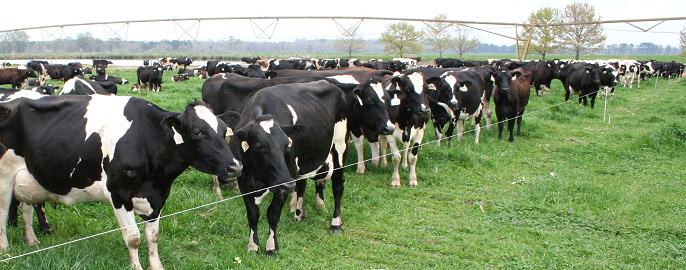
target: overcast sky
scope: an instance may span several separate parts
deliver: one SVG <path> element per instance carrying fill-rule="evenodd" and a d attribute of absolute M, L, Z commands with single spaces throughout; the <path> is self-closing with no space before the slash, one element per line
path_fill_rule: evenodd
<path fill-rule="evenodd" d="M 139 1 L 121 0 L 98 4 L 86 2 L 79 4 L 66 4 L 43 0 L 27 1 L 37 8 L 29 12 L 3 12 L 3 22 L 0 26 L 1 30 L 41 26 L 80 23 L 160 19 L 202 18 L 215 17 L 294 16 L 357 16 L 430 19 L 441 13 L 446 14 L 449 20 L 521 23 L 534 11 L 542 7 L 553 7 L 561 10 L 573 0 L 531 0 L 509 1 L 496 0 L 476 1 L 425 0 L 421 1 L 374 1 L 370 0 L 324 1 L 320 0 L 294 1 L 245 0 L 233 1 L 228 0 L 220 1 Z M 69 27 L 27 31 L 32 40 L 51 40 L 50 33 L 59 38 L 74 37 L 79 33 L 90 31 L 94 37 L 101 39 L 116 37 L 112 30 L 124 29 L 118 33 L 127 40 L 172 40 L 176 39 L 221 40 L 232 36 L 241 40 L 269 40 L 259 33 L 258 26 L 267 30 L 273 41 L 290 40 L 295 38 L 314 39 L 320 38 L 333 39 L 342 36 L 334 20 L 282 20 L 276 22 L 272 20 L 255 20 L 209 21 L 178 21 L 180 25 L 188 29 L 191 37 L 183 35 L 184 30 L 173 22 L 153 23 L 135 23 L 124 25 Z M 604 0 L 600 1 L 589 1 L 603 20 L 662 18 L 686 16 L 686 6 L 682 0 Z M 607 44 L 652 42 L 661 45 L 678 46 L 678 32 L 684 28 L 686 21 L 665 21 L 646 34 L 626 23 L 606 24 Z M 365 39 L 378 37 L 392 21 L 365 20 L 361 23 L 360 32 Z M 477 36 L 483 43 L 504 44 L 510 45 L 514 43 L 509 39 L 481 31 L 473 31 L 473 35 Z M 515 37 L 515 27 L 480 25 L 473 26 L 508 36 Z M 356 24 L 358 20 L 338 20 L 345 28 Z M 645 29 L 653 26 L 658 22 L 643 22 L 634 24 Z M 412 23 L 420 29 L 423 23 Z"/>

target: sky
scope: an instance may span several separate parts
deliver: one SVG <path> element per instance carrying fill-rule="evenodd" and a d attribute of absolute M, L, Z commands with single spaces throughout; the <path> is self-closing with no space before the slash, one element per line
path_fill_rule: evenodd
<path fill-rule="evenodd" d="M 232 1 L 138 1 L 122 0 L 101 5 L 91 4 L 66 5 L 44 0 L 35 0 L 32 5 L 45 8 L 33 9 L 30 17 L 24 12 L 4 12 L 0 30 L 68 24 L 140 20 L 230 17 L 295 16 L 351 16 L 430 19 L 441 13 L 446 14 L 449 20 L 519 23 L 524 22 L 529 14 L 542 7 L 552 7 L 562 10 L 566 5 L 575 2 L 567 0 L 530 0 L 508 1 L 496 0 L 478 1 L 434 0 L 412 1 L 374 1 L 370 0 L 322 1 L 274 1 L 268 0 L 252 1 L 248 0 Z M 262 19 L 256 20 L 206 21 L 189 21 L 119 24 L 56 28 L 27 31 L 32 40 L 38 41 L 72 37 L 88 31 L 97 39 L 107 39 L 119 36 L 126 40 L 218 40 L 233 38 L 248 41 L 279 41 L 297 39 L 334 39 L 342 36 L 337 23 L 346 28 L 355 25 L 359 20 L 333 20 L 329 19 L 307 20 L 282 19 L 278 21 Z M 686 17 L 686 6 L 682 0 L 605 0 L 601 1 L 588 1 L 603 20 L 613 20 Z M 606 44 L 632 43 L 637 45 L 643 42 L 650 42 L 660 45 L 678 46 L 678 32 L 685 28 L 686 20 L 664 22 L 646 33 L 625 23 L 605 24 Z M 363 20 L 359 30 L 363 39 L 378 38 L 388 24 L 398 21 Z M 472 35 L 479 38 L 481 42 L 500 45 L 511 45 L 515 42 L 507 38 L 481 31 L 472 31 Z M 479 28 L 511 37 L 515 37 L 515 26 L 472 25 Z M 642 22 L 633 24 L 645 29 L 654 26 L 657 22 Z M 265 29 L 271 40 L 260 33 L 259 28 Z M 418 29 L 424 25 L 420 22 L 412 23 Z"/>

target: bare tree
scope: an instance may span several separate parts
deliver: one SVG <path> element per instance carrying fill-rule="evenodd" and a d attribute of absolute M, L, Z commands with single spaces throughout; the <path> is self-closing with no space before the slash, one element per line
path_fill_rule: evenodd
<path fill-rule="evenodd" d="M 531 40 L 528 48 L 534 52 L 534 53 L 542 55 L 542 59 L 545 60 L 546 54 L 557 52 L 557 51 L 562 45 L 557 38 L 561 35 L 561 27 L 556 27 L 548 26 L 546 27 L 524 27 L 524 33 L 520 36 L 526 40 Z M 560 12 L 558 9 L 546 7 L 531 13 L 528 19 L 528 23 L 533 24 L 544 24 L 561 23 Z"/>
<path fill-rule="evenodd" d="M 334 42 L 334 46 L 339 49 L 340 49 L 349 54 L 349 57 L 351 57 L 353 52 L 357 52 L 362 51 L 366 48 L 366 44 L 364 40 L 360 36 L 359 31 L 359 27 L 352 27 L 345 30 L 342 37 L 337 38 Z"/>
<path fill-rule="evenodd" d="M 569 50 L 575 53 L 577 61 L 580 54 L 599 51 L 603 49 L 606 37 L 603 33 L 604 27 L 599 23 L 595 24 L 580 24 L 563 26 L 561 36 L 563 45 Z M 568 23 L 595 22 L 602 20 L 600 15 L 596 16 L 594 7 L 587 3 L 580 3 L 576 2 L 566 6 L 563 12 L 563 22 Z"/>
<path fill-rule="evenodd" d="M 389 24 L 386 31 L 382 33 L 379 39 L 380 42 L 385 44 L 384 49 L 385 53 L 398 53 L 402 58 L 404 53 L 417 53 L 423 50 L 422 44 L 420 43 L 423 37 L 422 32 L 416 31 L 414 26 L 404 22 Z"/>
<path fill-rule="evenodd" d="M 455 37 L 451 39 L 451 43 L 452 47 L 459 55 L 459 59 L 462 59 L 463 54 L 476 49 L 480 45 L 480 41 L 476 38 L 471 38 L 469 31 L 463 26 L 459 25 L 455 25 Z"/>
<path fill-rule="evenodd" d="M 442 57 L 443 52 L 450 48 L 451 38 L 449 30 L 455 24 L 446 22 L 445 21 L 448 17 L 444 14 L 439 14 L 432 19 L 439 22 L 432 22 L 426 23 L 422 30 L 426 41 L 428 43 L 432 50 L 439 52 L 439 57 Z"/>

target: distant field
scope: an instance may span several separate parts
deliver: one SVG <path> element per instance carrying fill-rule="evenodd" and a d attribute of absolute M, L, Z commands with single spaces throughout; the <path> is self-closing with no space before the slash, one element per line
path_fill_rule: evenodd
<path fill-rule="evenodd" d="M 248 228 L 242 199 L 238 198 L 161 220 L 160 251 L 163 265 L 169 269 L 686 269 L 686 190 L 683 183 L 686 178 L 686 80 L 654 80 L 643 82 L 641 89 L 618 87 L 615 97 L 607 102 L 607 119 L 603 117 L 604 99 L 597 100 L 595 109 L 579 106 L 575 100 L 565 104 L 561 84 L 555 79 L 550 95 L 542 97 L 532 96 L 523 121 L 522 135 L 513 143 L 497 140 L 497 127 L 482 130 L 480 145 L 475 145 L 472 132 L 445 148 L 432 143 L 420 148 L 418 167 L 419 187 L 407 188 L 407 171 L 401 171 L 402 188 L 390 188 L 391 168 L 367 166 L 367 174 L 357 175 L 354 168 L 345 169 L 346 185 L 343 201 L 343 233 L 335 236 L 327 233 L 333 205 L 330 186 L 326 191 L 327 211 L 314 209 L 314 185 L 310 183 L 306 199 L 307 219 L 297 223 L 285 208 L 279 228 L 280 252 L 275 258 L 247 253 Z M 0 264 L 1 269 L 124 269 L 128 264 L 128 256 L 120 232 L 115 232 Z M 73 206 L 61 205 L 45 210 L 54 229 L 53 235 L 39 236 L 41 249 L 116 228 L 117 224 L 110 206 L 105 203 L 80 203 Z M 211 191 L 211 176 L 190 168 L 176 180 L 163 214 L 170 214 L 219 200 Z M 180 111 L 188 102 L 201 97 L 200 91 L 203 80 L 195 78 L 185 82 L 170 82 L 171 72 L 165 72 L 162 92 L 146 96 L 130 92 L 130 85 L 120 86 L 118 94 L 143 97 L 168 110 Z M 21 228 L 8 228 L 10 248 L 2 257 L 13 256 L 36 250 L 23 244 Z M 108 74 L 136 81 L 135 69 L 111 69 Z M 268 230 L 263 203 L 260 236 L 263 249 Z M 143 265 L 147 267 L 146 246 L 143 242 L 140 253 Z M 428 127 L 424 142 L 435 140 L 432 127 Z M 357 160 L 352 150 L 346 159 L 349 164 Z M 224 197 L 234 196 L 230 191 L 225 191 Z"/>

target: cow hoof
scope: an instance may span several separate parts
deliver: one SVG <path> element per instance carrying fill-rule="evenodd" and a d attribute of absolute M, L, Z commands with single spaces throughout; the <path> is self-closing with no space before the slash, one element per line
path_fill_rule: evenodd
<path fill-rule="evenodd" d="M 53 231 L 51 228 L 46 230 L 46 229 L 41 228 L 40 233 L 41 231 L 41 234 L 46 235 L 50 235 L 54 232 Z"/>
<path fill-rule="evenodd" d="M 364 174 L 365 172 L 365 168 L 363 167 L 358 167 L 356 173 L 359 174 Z"/>
<path fill-rule="evenodd" d="M 329 230 L 327 231 L 332 234 L 337 234 L 342 232 L 342 227 L 340 226 L 330 226 Z"/>
<path fill-rule="evenodd" d="M 402 186 L 400 184 L 396 184 L 395 183 L 391 184 L 391 187 L 394 188 L 399 188 Z"/>
<path fill-rule="evenodd" d="M 418 186 L 418 182 L 414 181 L 416 182 L 410 182 L 408 185 L 408 186 L 413 188 Z"/>
<path fill-rule="evenodd" d="M 276 255 L 276 250 L 267 250 L 269 251 L 265 251 L 264 254 L 265 255 L 271 257 L 276 257 L 277 253 Z"/>

